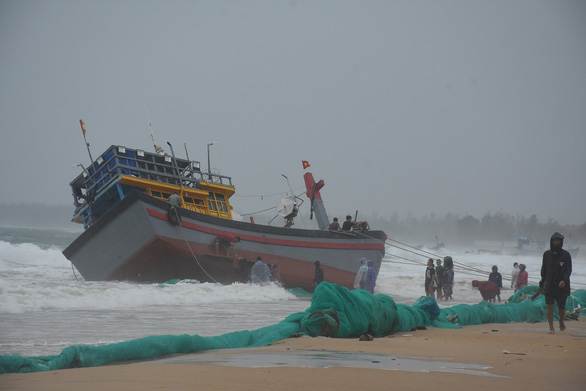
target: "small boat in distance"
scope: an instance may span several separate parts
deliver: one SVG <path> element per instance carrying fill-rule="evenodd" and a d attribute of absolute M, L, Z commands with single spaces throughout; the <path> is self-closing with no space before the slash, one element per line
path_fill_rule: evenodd
<path fill-rule="evenodd" d="M 117 145 L 112 145 L 76 177 L 70 184 L 74 200 L 75 210 L 72 221 L 83 224 L 85 231 L 62 252 L 86 279 L 96 281 L 113 280 L 148 282 L 163 282 L 173 279 L 193 279 L 203 282 L 218 282 L 224 284 L 247 281 L 251 267 L 260 255 L 266 264 L 277 263 L 284 286 L 313 290 L 314 262 L 319 260 L 326 280 L 351 288 L 362 257 L 373 260 L 377 274 L 385 251 L 386 234 L 382 231 L 370 230 L 367 223 L 350 232 L 329 231 L 329 222 L 319 190 L 324 186 L 323 180 L 316 183 L 311 173 L 307 171 L 304 176 L 308 197 L 320 229 L 292 229 L 292 216 L 286 216 L 286 228 L 233 220 L 230 197 L 236 193 L 230 177 L 202 171 L 199 162 Z"/>
<path fill-rule="evenodd" d="M 526 237 L 519 237 L 517 240 L 517 244 L 516 248 L 521 255 L 534 254 L 542 254 L 549 248 L 549 244 L 544 241 L 536 240 Z M 578 257 L 579 247 L 572 247 L 568 244 L 567 250 L 574 259 Z"/>

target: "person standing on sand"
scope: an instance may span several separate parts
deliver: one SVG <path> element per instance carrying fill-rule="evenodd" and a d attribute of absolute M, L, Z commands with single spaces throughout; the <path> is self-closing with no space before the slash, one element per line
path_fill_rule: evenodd
<path fill-rule="evenodd" d="M 572 272 L 572 262 L 571 255 L 567 251 L 562 249 L 564 236 L 555 231 L 550 240 L 550 250 L 545 251 L 543 255 L 541 274 L 541 279 L 539 283 L 539 291 L 544 294 L 547 307 L 547 316 L 550 329 L 549 333 L 554 335 L 553 316 L 553 309 L 554 301 L 558 305 L 559 326 L 562 333 L 566 328 L 564 322 L 566 300 L 570 293 L 570 276 Z"/>
<path fill-rule="evenodd" d="M 442 284 L 444 293 L 443 295 L 444 301 L 452 300 L 452 296 L 454 283 L 454 279 L 453 260 L 449 255 L 444 258 L 444 276 Z"/>
<path fill-rule="evenodd" d="M 444 266 L 443 268 L 441 259 L 437 259 L 436 261 L 436 265 L 435 270 L 436 270 L 437 292 L 437 300 L 441 300 L 441 299 L 443 295 L 443 282 Z"/>
<path fill-rule="evenodd" d="M 524 264 L 520 264 L 519 267 L 519 272 L 517 278 L 517 290 L 519 290 L 528 285 L 528 273 L 526 270 L 526 265 Z"/>
<path fill-rule="evenodd" d="M 425 281 L 424 285 L 426 294 L 426 296 L 429 296 L 434 297 L 434 284 L 436 280 L 436 278 L 434 266 L 433 261 L 432 259 L 428 259 L 427 268 L 426 267 L 425 277 Z"/>
<path fill-rule="evenodd" d="M 519 265 L 516 261 L 514 264 L 514 267 L 511 275 L 512 277 L 511 284 L 511 288 L 512 288 L 516 290 L 517 288 L 517 279 L 519 271 Z"/>
<path fill-rule="evenodd" d="M 500 294 L 502 286 L 502 275 L 498 272 L 498 268 L 495 264 L 492 268 L 492 272 L 489 276 L 489 281 L 494 283 L 497 289 L 496 297 L 497 297 L 499 302 L 501 302 Z M 494 298 L 493 296 L 493 300 L 494 302 Z"/>

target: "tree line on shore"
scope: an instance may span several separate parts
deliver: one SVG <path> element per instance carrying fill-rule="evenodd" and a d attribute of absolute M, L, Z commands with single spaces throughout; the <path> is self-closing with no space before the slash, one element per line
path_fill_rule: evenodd
<path fill-rule="evenodd" d="M 479 218 L 468 214 L 462 215 L 450 213 L 443 216 L 432 214 L 417 218 L 409 213 L 402 218 L 397 212 L 387 217 L 375 214 L 363 218 L 368 221 L 371 228 L 384 230 L 389 237 L 408 238 L 432 247 L 440 243 L 448 243 L 466 245 L 472 244 L 476 240 L 484 240 L 508 242 L 516 242 L 519 237 L 525 237 L 548 244 L 549 239 L 554 232 L 561 232 L 566 238 L 566 243 L 586 243 L 586 223 L 579 225 L 563 225 L 551 218 L 539 219 L 536 214 L 529 217 L 498 212 L 494 213 L 488 212 Z"/>

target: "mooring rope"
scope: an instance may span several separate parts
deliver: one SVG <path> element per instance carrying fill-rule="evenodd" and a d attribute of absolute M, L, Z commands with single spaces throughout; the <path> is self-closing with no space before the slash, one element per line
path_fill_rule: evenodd
<path fill-rule="evenodd" d="M 73 263 L 71 261 L 71 265 L 73 273 L 77 281 L 79 281 L 78 277 L 77 277 Z"/>
<path fill-rule="evenodd" d="M 212 277 L 205 269 L 201 264 L 198 259 L 191 247 L 188 240 L 185 238 L 185 234 L 184 236 L 184 240 L 188 247 L 194 260 L 195 260 L 201 269 L 213 282 L 218 283 L 220 283 Z M 177 221 L 181 231 L 183 232 L 183 227 L 180 219 L 179 214 L 175 206 L 176 205 L 174 205 L 170 203 L 170 205 L 174 212 L 177 219 Z"/>
<path fill-rule="evenodd" d="M 443 257 L 437 254 L 424 250 L 420 249 L 405 243 L 392 239 L 388 238 L 384 240 L 373 238 L 360 232 L 352 231 L 356 234 L 372 239 L 380 241 L 390 246 L 415 255 L 419 257 L 430 259 L 432 257 L 439 259 L 443 259 Z M 475 276 L 479 275 L 484 276 L 489 276 L 490 272 L 484 270 L 469 266 L 461 262 L 453 261 L 454 265 L 459 267 L 458 273 L 466 275 Z M 412 264 L 425 266 L 427 262 L 418 261 L 390 253 L 385 250 L 385 255 L 407 261 Z M 503 276 L 501 275 L 503 280 L 507 281 L 511 281 L 513 278 L 507 275 Z M 531 279 L 530 280 L 533 284 L 537 284 L 539 280 Z M 571 283 L 574 285 L 585 285 L 580 283 Z M 389 261 L 394 263 L 393 261 Z"/>

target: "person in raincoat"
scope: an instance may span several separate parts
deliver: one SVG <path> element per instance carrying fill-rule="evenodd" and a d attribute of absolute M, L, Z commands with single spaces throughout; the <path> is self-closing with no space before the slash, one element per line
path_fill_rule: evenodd
<path fill-rule="evenodd" d="M 443 295 L 444 301 L 451 300 L 453 291 L 454 283 L 454 276 L 453 261 L 451 256 L 445 256 L 444 259 L 444 265 L 445 269 L 444 272 L 442 285 L 443 289 Z"/>
<path fill-rule="evenodd" d="M 368 266 L 366 277 L 365 289 L 369 291 L 370 293 L 374 294 L 374 288 L 376 284 L 377 273 L 374 267 L 374 263 L 372 260 L 368 260 L 367 264 Z"/>
<path fill-rule="evenodd" d="M 484 281 L 472 280 L 472 286 L 478 288 L 484 301 L 489 302 L 493 302 L 497 295 L 498 289 L 494 282 L 490 281 Z"/>
<path fill-rule="evenodd" d="M 366 284 L 366 279 L 368 267 L 367 264 L 367 259 L 362 257 L 360 261 L 361 265 L 357 273 L 353 287 L 355 288 L 353 289 L 364 289 Z"/>
<path fill-rule="evenodd" d="M 517 278 L 517 286 L 518 290 L 519 290 L 528 285 L 528 273 L 526 270 L 526 265 L 524 264 L 520 264 L 519 267 L 519 272 Z"/>
<path fill-rule="evenodd" d="M 497 288 L 497 291 L 496 296 L 499 302 L 501 302 L 500 293 L 501 293 L 502 283 L 502 275 L 498 272 L 498 268 L 495 264 L 493 267 L 492 265 L 492 272 L 489 276 L 489 281 L 494 283 Z"/>
<path fill-rule="evenodd" d="M 564 236 L 555 231 L 550 240 L 550 250 L 545 251 L 543 255 L 541 274 L 541 279 L 539 283 L 539 291 L 544 294 L 547 307 L 547 316 L 550 329 L 549 334 L 554 334 L 553 317 L 553 310 L 554 302 L 557 303 L 558 309 L 560 331 L 564 331 L 566 327 L 564 323 L 566 298 L 570 295 L 570 276 L 572 272 L 572 262 L 571 255 L 567 251 L 562 249 Z"/>
<path fill-rule="evenodd" d="M 268 265 L 264 264 L 261 257 L 257 257 L 257 261 L 252 268 L 251 273 L 251 283 L 257 283 L 263 285 L 269 284 L 270 282 L 271 273 Z"/>

